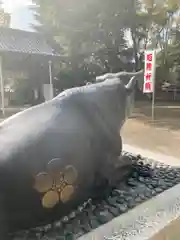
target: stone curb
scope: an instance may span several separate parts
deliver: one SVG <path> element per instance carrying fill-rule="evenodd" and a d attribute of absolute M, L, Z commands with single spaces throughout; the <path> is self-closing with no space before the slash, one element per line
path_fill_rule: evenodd
<path fill-rule="evenodd" d="M 146 240 L 150 239 L 171 223 L 172 221 L 177 220 L 180 216 L 180 183 L 172 188 L 163 192 L 157 196 L 146 202 L 133 209 L 127 213 L 118 217 L 114 219 L 110 222 L 81 237 L 80 236 L 79 240 Z"/>
<path fill-rule="evenodd" d="M 169 156 L 159 153 L 156 152 L 156 153 L 149 150 L 146 150 L 139 147 L 127 144 L 123 144 L 123 150 L 127 152 L 130 152 L 136 155 L 139 154 L 144 157 L 149 159 L 153 159 L 155 161 L 161 162 L 167 164 L 167 165 L 176 166 L 180 166 L 180 159 L 177 158 L 172 156 Z"/>

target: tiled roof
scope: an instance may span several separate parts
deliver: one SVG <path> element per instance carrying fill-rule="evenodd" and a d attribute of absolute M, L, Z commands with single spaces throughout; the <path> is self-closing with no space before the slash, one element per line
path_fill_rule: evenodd
<path fill-rule="evenodd" d="M 54 56 L 60 55 L 56 53 L 55 52 L 52 47 L 48 44 L 44 36 L 40 34 L 33 32 L 29 32 L 15 29 L 7 28 L 0 27 L 0 52 L 16 52 L 34 54 Z"/>

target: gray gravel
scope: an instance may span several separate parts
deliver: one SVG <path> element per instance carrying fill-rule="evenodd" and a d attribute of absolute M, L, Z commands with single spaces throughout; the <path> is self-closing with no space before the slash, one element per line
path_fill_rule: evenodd
<path fill-rule="evenodd" d="M 111 194 L 101 201 L 94 201 L 90 200 L 70 215 L 61 220 L 49 225 L 23 232 L 17 233 L 13 236 L 12 240 L 74 240 L 80 237 L 117 217 L 133 208 L 157 195 L 179 183 L 180 183 L 180 168 L 172 167 L 152 160 L 144 159 L 139 156 L 135 156 L 128 153 L 123 153 L 135 161 L 132 174 L 127 181 L 117 186 L 117 188 L 112 191 Z"/>

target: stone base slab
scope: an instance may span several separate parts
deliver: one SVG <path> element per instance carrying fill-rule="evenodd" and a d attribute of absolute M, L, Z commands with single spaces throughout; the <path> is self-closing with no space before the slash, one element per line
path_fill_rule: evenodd
<path fill-rule="evenodd" d="M 82 236 L 79 240 L 176 240 L 180 239 L 180 183 L 172 188 L 163 192 L 157 196 L 133 209 L 127 213 L 118 217 L 114 219 L 110 222 L 100 227 L 86 235 Z"/>

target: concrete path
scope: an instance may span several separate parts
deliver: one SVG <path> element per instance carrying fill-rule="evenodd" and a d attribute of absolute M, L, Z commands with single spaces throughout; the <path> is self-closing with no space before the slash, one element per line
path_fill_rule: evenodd
<path fill-rule="evenodd" d="M 121 134 L 123 139 L 123 143 L 128 144 L 126 145 L 132 146 L 138 149 L 145 154 L 145 152 L 152 152 L 156 154 L 162 154 L 166 156 L 170 156 L 180 160 L 180 129 L 178 130 L 171 130 L 166 128 L 158 127 L 151 125 L 143 123 L 143 122 L 136 119 L 129 119 L 125 124 L 121 132 Z"/>

